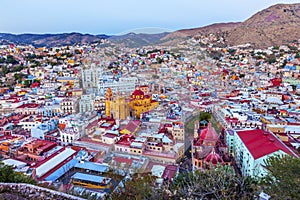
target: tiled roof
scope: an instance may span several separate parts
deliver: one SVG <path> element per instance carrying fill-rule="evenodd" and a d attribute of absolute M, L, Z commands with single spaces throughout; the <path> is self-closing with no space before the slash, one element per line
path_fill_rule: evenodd
<path fill-rule="evenodd" d="M 133 135 L 127 134 L 125 134 L 117 143 L 116 141 L 116 145 L 130 146 L 130 145 L 134 140 L 135 139 Z"/>
<path fill-rule="evenodd" d="M 35 108 L 39 107 L 39 104 L 29 103 L 28 104 L 24 104 L 16 108 Z"/>
<path fill-rule="evenodd" d="M 131 133 L 132 133 L 140 126 L 141 122 L 137 120 L 133 120 L 131 121 L 126 125 L 123 127 L 122 126 L 122 130 L 126 130 L 125 129 L 129 131 Z"/>

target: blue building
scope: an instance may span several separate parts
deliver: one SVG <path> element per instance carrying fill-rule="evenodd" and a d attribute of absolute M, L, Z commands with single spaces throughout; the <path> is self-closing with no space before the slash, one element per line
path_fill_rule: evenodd
<path fill-rule="evenodd" d="M 44 139 L 44 137 L 48 132 L 56 130 L 58 127 L 58 120 L 52 119 L 39 125 L 35 127 L 31 128 L 31 137 L 42 139 Z"/>
<path fill-rule="evenodd" d="M 43 116 L 48 117 L 58 116 L 62 114 L 60 107 L 60 101 L 55 100 L 57 99 L 52 99 L 52 101 L 48 102 L 46 102 L 46 104 L 42 109 Z"/>

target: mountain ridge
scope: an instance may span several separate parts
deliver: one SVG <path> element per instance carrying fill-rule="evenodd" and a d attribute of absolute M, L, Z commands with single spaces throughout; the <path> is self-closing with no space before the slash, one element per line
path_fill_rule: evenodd
<path fill-rule="evenodd" d="M 265 47 L 290 43 L 300 38 L 300 3 L 295 4 L 276 4 L 260 11 L 254 14 L 243 22 L 216 23 L 198 28 L 183 29 L 168 33 L 168 32 L 152 34 L 142 33 L 130 33 L 122 35 L 109 35 L 101 34 L 97 35 L 77 33 L 43 34 L 20 34 L 0 33 L 0 39 L 15 43 L 30 44 L 37 46 L 59 46 L 77 44 L 83 44 L 97 42 L 103 39 L 107 39 L 115 43 L 130 47 L 138 47 L 152 45 L 167 45 L 169 46 L 176 45 L 189 38 L 213 33 L 213 34 L 217 33 L 222 37 L 224 37 L 225 45 L 234 46 L 248 43 L 255 47 Z"/>
<path fill-rule="evenodd" d="M 51 47 L 54 46 L 58 46 L 71 45 L 79 43 L 82 44 L 96 42 L 101 40 L 102 39 L 106 39 L 110 37 L 110 36 L 103 34 L 94 35 L 90 34 L 85 34 L 74 32 L 70 32 L 72 33 L 62 33 L 54 34 L 48 33 L 42 34 L 26 33 L 22 34 L 0 33 L 0 39 L 6 40 L 17 44 L 28 44 L 33 45 L 38 47 L 43 46 Z"/>

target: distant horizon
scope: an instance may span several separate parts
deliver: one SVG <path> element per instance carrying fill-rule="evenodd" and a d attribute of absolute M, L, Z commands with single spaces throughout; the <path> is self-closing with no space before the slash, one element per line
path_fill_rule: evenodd
<path fill-rule="evenodd" d="M 281 1 L 277 0 L 270 0 L 266 1 L 256 0 L 245 2 L 234 0 L 221 1 L 213 0 L 203 3 L 190 0 L 181 1 L 177 0 L 160 2 L 159 0 L 155 0 L 141 4 L 139 0 L 129 0 L 125 1 L 115 0 L 111 0 L 111 2 L 100 2 L 96 0 L 87 0 L 83 2 L 79 0 L 66 0 L 62 1 L 56 0 L 47 1 L 33 0 L 20 1 L 16 0 L 3 0 L 0 5 L 4 8 L 0 14 L 0 33 L 21 34 L 52 34 L 75 33 L 98 35 L 104 34 L 110 36 L 127 34 L 131 32 L 148 34 L 155 33 L 172 32 L 177 30 L 197 28 L 206 26 L 217 23 L 229 23 L 242 22 L 249 18 L 256 13 L 262 10 L 279 3 L 284 4 L 300 3 L 300 1 L 292 0 Z M 169 31 L 151 32 L 151 29 L 164 30 Z M 145 32 L 135 32 L 135 30 L 148 30 Z"/>
<path fill-rule="evenodd" d="M 31 34 L 38 35 L 57 34 L 64 34 L 79 33 L 85 35 L 99 35 L 116 36 L 123 35 L 131 33 L 140 34 L 156 34 L 176 31 L 178 30 L 163 29 L 165 28 L 155 27 L 148 27 L 144 28 L 137 28 L 120 32 L 120 33 L 113 34 L 101 33 L 91 33 L 75 31 L 65 32 L 51 32 L 42 33 L 30 32 L 18 33 L 4 32 L 0 32 L 0 33 L 5 34 L 12 34 L 16 35 Z M 149 30 L 145 32 L 144 32 L 141 30 Z M 157 31 L 154 30 L 157 29 Z M 159 31 L 160 30 L 162 31 Z"/>

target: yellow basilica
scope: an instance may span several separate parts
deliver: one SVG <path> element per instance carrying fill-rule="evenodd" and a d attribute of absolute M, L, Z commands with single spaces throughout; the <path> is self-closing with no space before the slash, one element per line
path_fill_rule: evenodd
<path fill-rule="evenodd" d="M 137 118 L 138 120 L 141 116 L 141 114 L 145 113 L 158 107 L 159 103 L 159 102 L 152 100 L 152 97 L 148 95 L 145 95 L 143 91 L 138 88 L 133 92 L 129 99 L 126 100 L 125 98 L 118 95 L 114 99 L 112 91 L 109 87 L 106 93 L 106 99 L 105 103 L 106 109 L 106 116 L 109 117 L 116 119 L 126 119 L 128 116 Z"/>

